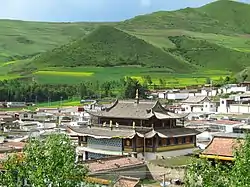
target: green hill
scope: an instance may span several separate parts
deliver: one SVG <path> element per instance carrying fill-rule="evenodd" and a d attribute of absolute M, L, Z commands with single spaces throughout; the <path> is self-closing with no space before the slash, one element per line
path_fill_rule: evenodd
<path fill-rule="evenodd" d="M 250 62 L 250 53 L 246 53 L 234 50 L 212 43 L 211 43 L 206 40 L 192 37 L 184 36 L 173 36 L 168 38 L 176 45 L 176 47 L 168 50 L 174 54 L 177 54 L 183 57 L 187 61 L 192 64 L 194 64 L 200 67 L 200 70 L 204 69 L 205 70 L 226 70 L 234 72 L 237 72 L 245 68 Z"/>
<path fill-rule="evenodd" d="M 57 71 L 68 76 L 72 74 L 76 71 L 84 70 L 86 66 L 90 67 L 92 79 L 95 74 L 92 67 L 128 67 L 147 68 L 142 75 L 149 74 L 153 67 L 155 72 L 162 71 L 160 77 L 167 77 L 171 76 L 171 81 L 179 73 L 186 73 L 193 78 L 196 75 L 200 74 L 204 80 L 208 75 L 201 75 L 204 72 L 221 72 L 223 71 L 235 73 L 239 72 L 250 66 L 250 19 L 250 5 L 233 1 L 225 0 L 220 0 L 198 8 L 189 8 L 173 11 L 161 11 L 150 14 L 138 16 L 132 19 L 117 23 L 46 23 L 15 21 L 5 20 L 0 21 L 0 37 L 1 41 L 0 50 L 0 79 L 3 79 L 11 74 L 13 78 L 36 74 L 42 80 L 45 73 L 44 70 L 52 70 L 51 74 Z M 131 76 L 140 77 L 140 74 L 131 74 Z M 112 75 L 113 68 L 107 73 Z M 153 78 L 158 79 L 159 76 L 155 74 Z M 70 73 L 69 67 L 74 67 Z M 52 79 L 47 77 L 47 83 Z M 181 82 L 179 79 L 175 82 Z M 221 77 L 218 73 L 217 77 Z M 171 73 L 171 75 L 165 75 Z"/>
<path fill-rule="evenodd" d="M 88 35 L 70 43 L 54 49 L 37 57 L 32 63 L 46 66 L 59 67 L 64 66 L 68 67 L 83 66 L 99 66 L 103 67 L 110 66 L 124 66 L 133 65 L 145 67 L 162 67 L 167 68 L 175 72 L 185 72 L 189 71 L 193 67 L 183 61 L 178 60 L 174 56 L 169 53 L 146 42 L 138 38 L 111 26 L 100 26 L 100 27 Z"/>
<path fill-rule="evenodd" d="M 187 8 L 175 11 L 161 11 L 146 15 L 136 16 L 135 18 L 119 23 L 120 27 L 126 30 L 157 29 L 180 29 L 198 32 L 209 33 L 236 34 L 234 32 L 243 33 L 250 33 L 250 20 L 248 19 L 250 16 L 250 5 L 233 1 L 227 0 L 220 0 L 198 8 Z"/>
<path fill-rule="evenodd" d="M 1 40 L 0 49 L 0 63 L 9 61 L 25 59 L 54 48 L 66 43 L 73 39 L 83 36 L 88 33 L 94 30 L 99 23 L 56 23 L 36 22 L 32 22 L 9 20 L 0 20 L 0 42 Z"/>

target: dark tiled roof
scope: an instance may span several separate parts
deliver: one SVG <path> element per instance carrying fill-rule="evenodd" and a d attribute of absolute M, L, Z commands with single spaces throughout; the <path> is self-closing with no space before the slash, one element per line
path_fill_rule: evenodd
<path fill-rule="evenodd" d="M 185 101 L 184 99 L 183 103 L 199 103 L 205 100 L 209 100 L 210 99 L 206 96 L 189 96 Z"/>
<path fill-rule="evenodd" d="M 101 117 L 111 117 L 118 118 L 137 119 L 148 119 L 156 115 L 156 112 L 165 115 L 165 118 L 181 118 L 176 114 L 169 112 L 165 109 L 162 106 L 158 101 L 154 102 L 143 102 L 141 101 L 137 104 L 132 101 L 117 101 L 110 107 L 103 111 L 93 112 L 89 112 L 90 114 Z"/>
<path fill-rule="evenodd" d="M 105 172 L 116 169 L 121 169 L 127 167 L 132 167 L 140 165 L 144 165 L 145 163 L 144 161 L 137 158 L 131 157 L 115 157 L 113 158 L 111 157 L 109 158 L 92 161 L 87 161 L 86 165 L 87 165 L 91 173 L 101 172 Z"/>
<path fill-rule="evenodd" d="M 84 127 L 69 127 L 69 130 L 71 130 L 73 134 L 75 133 L 88 136 L 96 136 L 111 137 L 109 138 L 116 137 L 122 137 L 126 138 L 127 137 L 134 136 L 136 132 L 132 128 L 130 129 L 117 129 L 114 124 L 112 131 L 111 128 L 107 127 L 90 127 L 92 128 Z M 109 125 L 108 123 L 107 126 Z"/>
<path fill-rule="evenodd" d="M 239 139 L 245 138 L 245 134 L 235 133 L 220 133 L 213 135 L 216 137 L 220 137 L 235 138 L 241 138 Z"/>
<path fill-rule="evenodd" d="M 185 135 L 189 135 L 193 134 L 195 135 L 200 133 L 200 132 L 194 129 L 184 128 L 185 127 L 180 127 L 180 128 L 164 129 L 160 129 L 155 132 L 158 132 L 164 135 L 169 137 L 173 137 Z"/>
<path fill-rule="evenodd" d="M 238 147 L 239 145 L 239 143 L 237 139 L 236 138 L 228 137 L 223 137 L 215 136 L 211 142 L 208 146 L 202 153 L 208 155 L 224 156 L 233 157 L 233 155 L 234 149 Z M 241 141 L 242 143 L 242 140 Z"/>

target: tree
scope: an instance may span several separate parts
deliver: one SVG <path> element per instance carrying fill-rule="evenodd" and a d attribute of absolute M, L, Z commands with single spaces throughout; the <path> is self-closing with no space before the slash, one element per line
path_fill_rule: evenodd
<path fill-rule="evenodd" d="M 247 77 L 248 79 L 248 74 L 244 74 L 240 77 L 242 77 L 242 82 L 246 81 Z"/>
<path fill-rule="evenodd" d="M 126 77 L 125 82 L 125 84 L 121 92 L 121 97 L 126 98 L 134 99 L 136 95 L 136 91 L 138 88 L 140 96 L 141 98 L 145 98 L 145 90 L 146 88 L 141 85 L 138 80 L 134 79 L 133 79 L 130 77 Z"/>
<path fill-rule="evenodd" d="M 185 185 L 188 187 L 234 187 L 243 186 L 245 187 L 250 186 L 250 167 L 249 169 L 250 161 L 250 136 L 246 135 L 244 142 L 238 140 L 238 146 L 235 146 L 235 150 L 234 152 L 235 162 L 226 164 L 219 161 L 214 161 L 214 162 L 202 159 L 197 160 L 192 163 L 187 169 L 185 177 Z"/>
<path fill-rule="evenodd" d="M 208 76 L 206 79 L 206 84 L 211 84 L 211 80 Z"/>
<path fill-rule="evenodd" d="M 151 77 L 148 75 L 147 75 L 142 78 L 150 85 L 153 83 Z"/>
<path fill-rule="evenodd" d="M 68 136 L 63 134 L 54 134 L 49 136 L 44 139 L 30 139 L 21 156 L 15 154 L 11 156 L 5 161 L 3 162 L 3 166 L 6 171 L 0 175 L 0 184 L 10 187 L 22 186 L 22 180 L 26 179 L 31 186 L 48 187 L 46 186 L 69 187 L 74 187 L 78 185 L 83 178 L 87 173 L 87 169 L 83 166 L 76 164 L 75 160 L 76 158 L 75 149 L 70 140 Z"/>
<path fill-rule="evenodd" d="M 162 89 L 163 88 L 164 88 L 166 84 L 165 80 L 161 78 L 159 78 L 159 83 Z"/>

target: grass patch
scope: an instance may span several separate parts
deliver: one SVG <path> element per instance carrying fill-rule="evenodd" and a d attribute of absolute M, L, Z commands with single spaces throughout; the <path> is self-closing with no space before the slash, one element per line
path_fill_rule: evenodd
<path fill-rule="evenodd" d="M 39 75 L 45 75 L 60 76 L 68 76 L 87 77 L 91 76 L 95 73 L 91 72 L 73 72 L 57 71 L 39 71 L 34 73 L 36 76 L 36 74 Z"/>
<path fill-rule="evenodd" d="M 175 86 L 173 87 L 193 85 L 205 84 L 206 80 L 208 77 L 213 80 L 218 80 L 222 77 L 224 77 L 231 74 L 229 73 L 231 72 L 225 71 L 212 70 L 198 73 L 190 74 L 184 74 L 170 73 L 168 68 L 152 68 L 136 67 L 109 67 L 103 68 L 99 67 L 76 67 L 72 68 L 47 68 L 43 70 L 37 72 L 33 74 L 35 80 L 41 83 L 58 84 L 62 83 L 69 84 L 75 84 L 80 83 L 84 81 L 97 81 L 101 82 L 108 81 L 118 80 L 127 76 L 137 79 L 141 84 L 143 81 L 143 76 L 150 75 L 154 84 L 159 85 L 159 79 L 165 80 L 166 84 L 165 86 L 168 87 Z"/>

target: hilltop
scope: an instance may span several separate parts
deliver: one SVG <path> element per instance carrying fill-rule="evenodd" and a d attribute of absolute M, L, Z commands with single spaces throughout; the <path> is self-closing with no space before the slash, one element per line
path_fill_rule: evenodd
<path fill-rule="evenodd" d="M 146 15 L 137 16 L 131 19 L 124 22 L 119 23 L 120 27 L 128 30 L 149 29 L 180 29 L 198 32 L 207 33 L 235 34 L 235 32 L 240 33 L 245 33 L 250 34 L 250 20 L 248 19 L 250 16 L 250 5 L 238 2 L 227 0 L 221 0 L 208 4 L 199 8 L 187 8 L 175 11 L 161 11 Z"/>

